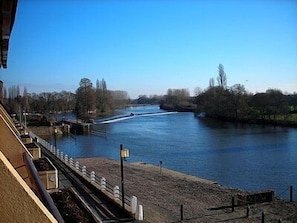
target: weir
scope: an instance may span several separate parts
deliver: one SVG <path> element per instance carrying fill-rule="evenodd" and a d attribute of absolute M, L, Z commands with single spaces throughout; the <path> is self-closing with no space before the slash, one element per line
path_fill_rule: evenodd
<path fill-rule="evenodd" d="M 140 113 L 138 114 L 132 113 L 129 115 L 119 116 L 113 117 L 106 119 L 100 121 L 95 123 L 96 124 L 107 124 L 115 122 L 117 122 L 134 118 L 139 117 L 155 116 L 162 115 L 166 115 L 175 114 L 179 112 L 155 112 L 153 113 Z"/>

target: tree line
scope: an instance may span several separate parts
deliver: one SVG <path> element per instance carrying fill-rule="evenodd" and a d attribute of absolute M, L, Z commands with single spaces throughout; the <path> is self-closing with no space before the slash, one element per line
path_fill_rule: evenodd
<path fill-rule="evenodd" d="M 218 74 L 216 78 L 210 78 L 208 87 L 204 91 L 199 88 L 195 90 L 196 96 L 191 97 L 188 89 L 168 89 L 167 94 L 162 96 L 154 95 L 149 96 L 144 95 L 140 95 L 138 99 L 132 101 L 126 91 L 114 91 L 108 90 L 106 81 L 103 79 L 99 80 L 97 79 L 95 87 L 89 78 L 84 78 L 81 79 L 75 93 L 67 91 L 55 92 L 45 92 L 38 94 L 32 93 L 28 93 L 26 87 L 21 97 L 19 86 L 13 86 L 4 90 L 3 94 L 6 99 L 6 106 L 10 112 L 18 113 L 25 112 L 38 112 L 44 114 L 60 112 L 74 112 L 78 118 L 85 120 L 96 117 L 112 115 L 116 108 L 123 107 L 129 104 L 160 104 L 160 108 L 168 110 L 183 111 L 191 111 L 209 117 L 224 120 L 250 122 L 265 122 L 272 123 L 289 121 L 293 113 L 297 113 L 297 94 L 284 94 L 280 89 L 268 89 L 266 92 L 253 94 L 248 92 L 242 84 L 227 85 L 227 76 L 224 70 L 224 66 L 221 63 L 218 67 Z"/>
<path fill-rule="evenodd" d="M 4 104 L 7 110 L 11 113 L 21 114 L 25 112 L 28 113 L 39 113 L 47 115 L 53 113 L 59 113 L 74 112 L 78 118 L 85 120 L 100 116 L 105 116 L 113 113 L 115 108 L 122 107 L 129 103 L 129 94 L 125 91 L 114 91 L 108 90 L 106 81 L 103 79 L 96 81 L 96 87 L 94 87 L 90 79 L 86 78 L 82 78 L 75 93 L 69 91 L 53 92 L 43 92 L 38 94 L 34 93 L 28 93 L 26 86 L 22 94 L 21 94 L 19 86 L 12 86 L 7 89 L 5 87 L 3 90 Z"/>
<path fill-rule="evenodd" d="M 242 84 L 235 84 L 231 86 L 227 86 L 227 76 L 224 70 L 224 67 L 221 63 L 218 68 L 218 75 L 216 79 L 217 85 L 214 78 L 210 78 L 208 88 L 203 91 L 197 91 L 197 95 L 194 97 L 190 97 L 186 89 L 169 89 L 162 102 L 160 103 L 162 108 L 171 110 L 188 111 L 193 111 L 204 116 L 222 120 L 241 122 L 270 123 L 291 124 L 293 113 L 297 113 L 297 94 L 284 94 L 280 89 L 268 89 L 266 92 L 253 94 L 248 92 Z M 296 124 L 296 120 L 292 121 Z"/>

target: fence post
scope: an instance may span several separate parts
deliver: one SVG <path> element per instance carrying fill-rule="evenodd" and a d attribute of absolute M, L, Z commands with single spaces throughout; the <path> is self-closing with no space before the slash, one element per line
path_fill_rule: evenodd
<path fill-rule="evenodd" d="M 262 214 L 262 218 L 261 223 L 264 223 L 265 221 L 265 215 L 263 211 Z"/>
<path fill-rule="evenodd" d="M 233 196 L 232 198 L 232 202 L 231 206 L 232 208 L 232 212 L 234 212 L 234 210 L 235 200 Z"/>
<path fill-rule="evenodd" d="M 93 171 L 92 170 L 90 176 L 91 179 L 91 183 L 94 183 L 95 181 L 95 172 Z"/>
<path fill-rule="evenodd" d="M 136 196 L 132 196 L 131 199 L 131 210 L 132 214 L 136 214 L 137 208 L 137 197 Z"/>
<path fill-rule="evenodd" d="M 70 167 L 74 166 L 73 165 L 73 158 L 71 158 L 69 159 Z"/>
<path fill-rule="evenodd" d="M 77 160 L 75 164 L 76 171 L 79 171 L 79 162 Z"/>
<path fill-rule="evenodd" d="M 119 186 L 115 186 L 113 191 L 114 193 L 114 200 L 117 200 L 121 197 L 120 196 Z"/>
<path fill-rule="evenodd" d="M 101 190 L 104 191 L 106 188 L 106 180 L 103 176 L 100 181 Z"/>
<path fill-rule="evenodd" d="M 56 149 L 56 155 L 59 159 L 60 152 L 59 149 Z"/>
<path fill-rule="evenodd" d="M 143 207 L 144 206 L 140 205 L 138 206 L 138 210 L 136 214 L 136 220 L 144 221 L 142 220 L 144 220 L 143 217 Z"/>
<path fill-rule="evenodd" d="M 293 186 L 290 186 L 290 202 L 294 201 L 293 200 Z"/>
<path fill-rule="evenodd" d="M 82 175 L 85 176 L 86 176 L 86 166 L 83 166 L 82 169 Z"/>
<path fill-rule="evenodd" d="M 246 214 L 247 219 L 249 216 L 249 207 L 247 205 Z"/>
<path fill-rule="evenodd" d="M 60 158 L 63 162 L 63 155 L 64 155 L 62 151 L 60 153 Z"/>
<path fill-rule="evenodd" d="M 183 204 L 181 204 L 180 207 L 180 220 L 183 221 Z"/>
<path fill-rule="evenodd" d="M 66 153 L 64 157 L 65 163 L 68 163 L 68 155 Z"/>

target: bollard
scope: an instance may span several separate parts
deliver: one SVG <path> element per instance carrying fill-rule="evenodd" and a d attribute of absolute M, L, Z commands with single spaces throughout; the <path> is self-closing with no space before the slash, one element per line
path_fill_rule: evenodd
<path fill-rule="evenodd" d="M 183 221 L 183 204 L 181 204 L 180 207 L 180 220 Z"/>
<path fill-rule="evenodd" d="M 73 165 L 73 158 L 70 158 L 69 161 L 70 167 L 74 166 Z"/>
<path fill-rule="evenodd" d="M 82 169 L 82 175 L 85 176 L 86 174 L 86 166 L 83 166 Z"/>
<path fill-rule="evenodd" d="M 68 155 L 66 153 L 64 157 L 65 163 L 68 163 Z"/>
<path fill-rule="evenodd" d="M 262 218 L 261 223 L 264 223 L 265 221 L 265 215 L 263 211 L 262 214 Z"/>
<path fill-rule="evenodd" d="M 132 196 L 131 199 L 131 212 L 132 214 L 136 214 L 137 208 L 137 197 L 136 196 Z"/>
<path fill-rule="evenodd" d="M 106 180 L 103 176 L 100 181 L 101 190 L 103 191 L 106 190 Z"/>
<path fill-rule="evenodd" d="M 59 159 L 60 152 L 59 149 L 56 149 L 56 155 Z"/>
<path fill-rule="evenodd" d="M 294 201 L 293 200 L 293 186 L 290 186 L 290 202 Z"/>
<path fill-rule="evenodd" d="M 60 154 L 60 158 L 63 162 L 63 152 L 61 150 Z"/>
<path fill-rule="evenodd" d="M 234 197 L 232 197 L 232 201 L 230 202 L 232 202 L 231 206 L 232 208 L 232 212 L 234 212 L 234 207 L 235 203 L 234 205 L 235 201 Z"/>
<path fill-rule="evenodd" d="M 138 209 L 136 216 L 136 220 L 144 221 L 142 220 L 144 220 L 143 215 L 143 207 L 144 206 L 140 205 L 139 204 Z"/>
<path fill-rule="evenodd" d="M 91 183 L 94 183 L 95 181 L 95 172 L 93 171 L 92 170 L 90 176 L 91 179 Z"/>
<path fill-rule="evenodd" d="M 114 200 L 117 200 L 121 197 L 120 196 L 119 186 L 115 186 L 113 191 L 114 193 Z"/>

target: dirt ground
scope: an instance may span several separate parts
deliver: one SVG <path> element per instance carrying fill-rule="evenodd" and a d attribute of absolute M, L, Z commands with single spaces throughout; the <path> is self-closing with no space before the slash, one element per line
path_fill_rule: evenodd
<path fill-rule="evenodd" d="M 138 198 L 139 203 L 143 205 L 144 215 L 144 222 L 261 222 L 263 218 L 265 222 L 297 222 L 297 203 L 276 199 L 272 202 L 268 202 L 259 204 L 252 204 L 248 206 L 249 212 L 249 217 L 247 217 L 247 206 L 237 207 L 232 211 L 231 205 L 232 197 L 237 195 L 240 190 L 228 188 L 217 184 L 214 182 L 162 168 L 161 172 L 159 167 L 142 163 L 130 163 L 124 162 L 125 194 L 133 195 Z M 97 176 L 101 177 L 105 177 L 107 181 L 113 185 L 121 186 L 120 175 L 120 162 L 103 158 L 84 158 L 82 159 L 77 159 L 81 165 L 85 165 L 89 171 L 95 171 Z M 181 204 L 183 209 L 181 215 Z"/>

